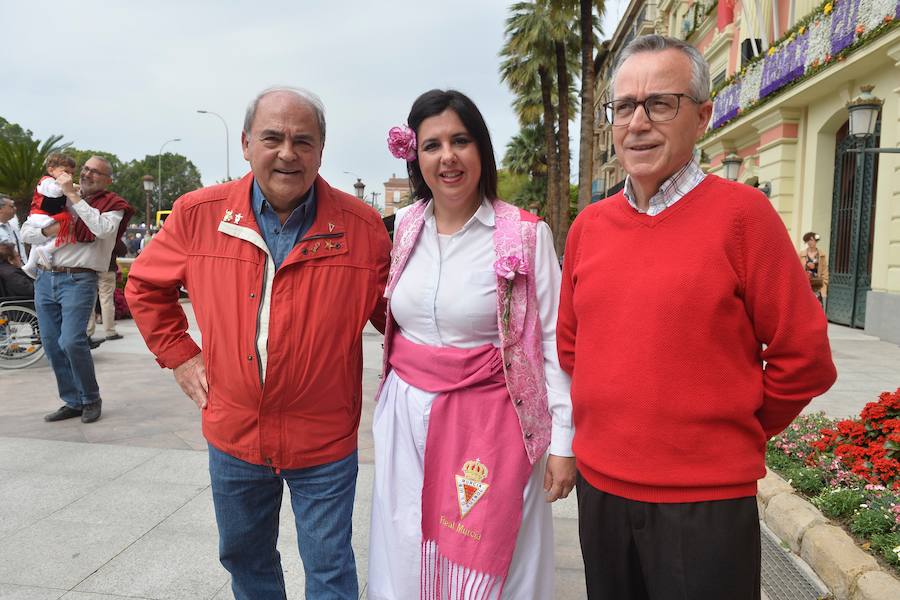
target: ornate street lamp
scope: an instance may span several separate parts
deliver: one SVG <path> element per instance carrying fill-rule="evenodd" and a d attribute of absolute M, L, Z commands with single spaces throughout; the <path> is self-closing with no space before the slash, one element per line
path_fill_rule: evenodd
<path fill-rule="evenodd" d="M 740 167 L 743 161 L 741 157 L 734 153 L 730 153 L 722 160 L 725 178 L 732 181 L 736 181 L 738 177 Z"/>
<path fill-rule="evenodd" d="M 862 93 L 856 98 L 847 103 L 846 107 L 849 114 L 849 134 L 860 141 L 860 145 L 864 145 L 864 140 L 875 133 L 878 116 L 884 101 L 870 93 L 874 88 L 873 84 L 860 87 Z M 862 147 L 845 150 L 852 153 L 900 153 L 900 148 L 866 148 Z"/>
<path fill-rule="evenodd" d="M 145 192 L 146 210 L 145 221 L 146 233 L 149 234 L 151 227 L 151 200 L 154 188 L 154 178 L 148 174 L 142 177 L 143 188 Z"/>
<path fill-rule="evenodd" d="M 356 196 L 359 200 L 364 201 L 365 193 L 365 184 L 361 180 L 361 178 L 357 178 L 356 182 L 353 186 L 356 192 Z"/>

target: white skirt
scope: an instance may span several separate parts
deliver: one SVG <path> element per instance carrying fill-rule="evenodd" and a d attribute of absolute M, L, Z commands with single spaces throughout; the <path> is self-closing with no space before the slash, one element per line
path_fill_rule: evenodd
<path fill-rule="evenodd" d="M 425 446 L 430 410 L 436 394 L 424 391 L 408 384 L 391 371 L 387 378 L 375 410 L 373 425 L 375 457 L 375 471 L 369 551 L 368 578 L 368 600 L 415 600 L 420 596 L 421 526 L 421 495 L 423 482 Z M 547 455 L 534 466 L 525 488 L 522 521 L 501 599 L 522 600 L 553 600 L 555 574 L 553 529 L 551 505 L 546 502 L 543 483 Z"/>

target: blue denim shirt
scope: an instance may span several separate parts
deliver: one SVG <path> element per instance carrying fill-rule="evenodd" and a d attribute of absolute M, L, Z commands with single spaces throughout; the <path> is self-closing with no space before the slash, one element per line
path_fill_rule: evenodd
<path fill-rule="evenodd" d="M 251 205 L 262 235 L 273 258 L 276 268 L 279 268 L 291 250 L 309 229 L 315 220 L 316 212 L 315 185 L 311 187 L 307 196 L 292 212 L 283 225 L 278 216 L 263 194 L 256 180 L 254 179 L 251 195 Z"/>

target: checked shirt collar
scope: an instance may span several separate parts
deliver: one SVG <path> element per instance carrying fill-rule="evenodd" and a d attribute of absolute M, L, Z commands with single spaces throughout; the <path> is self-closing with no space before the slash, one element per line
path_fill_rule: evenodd
<path fill-rule="evenodd" d="M 656 216 L 682 198 L 701 182 L 706 176 L 699 166 L 699 153 L 695 151 L 691 159 L 677 172 L 661 184 L 659 191 L 650 198 L 648 210 L 644 211 L 638 208 L 635 198 L 630 176 L 626 177 L 624 189 L 624 194 L 628 202 L 637 212 L 646 214 L 650 216 Z"/>

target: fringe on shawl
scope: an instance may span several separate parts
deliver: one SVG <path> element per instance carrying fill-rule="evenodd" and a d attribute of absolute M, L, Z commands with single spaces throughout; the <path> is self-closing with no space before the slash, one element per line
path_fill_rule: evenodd
<path fill-rule="evenodd" d="M 430 540 L 422 541 L 420 600 L 499 600 L 505 581 L 505 577 L 482 573 L 452 562 L 441 554 L 436 541 Z"/>

